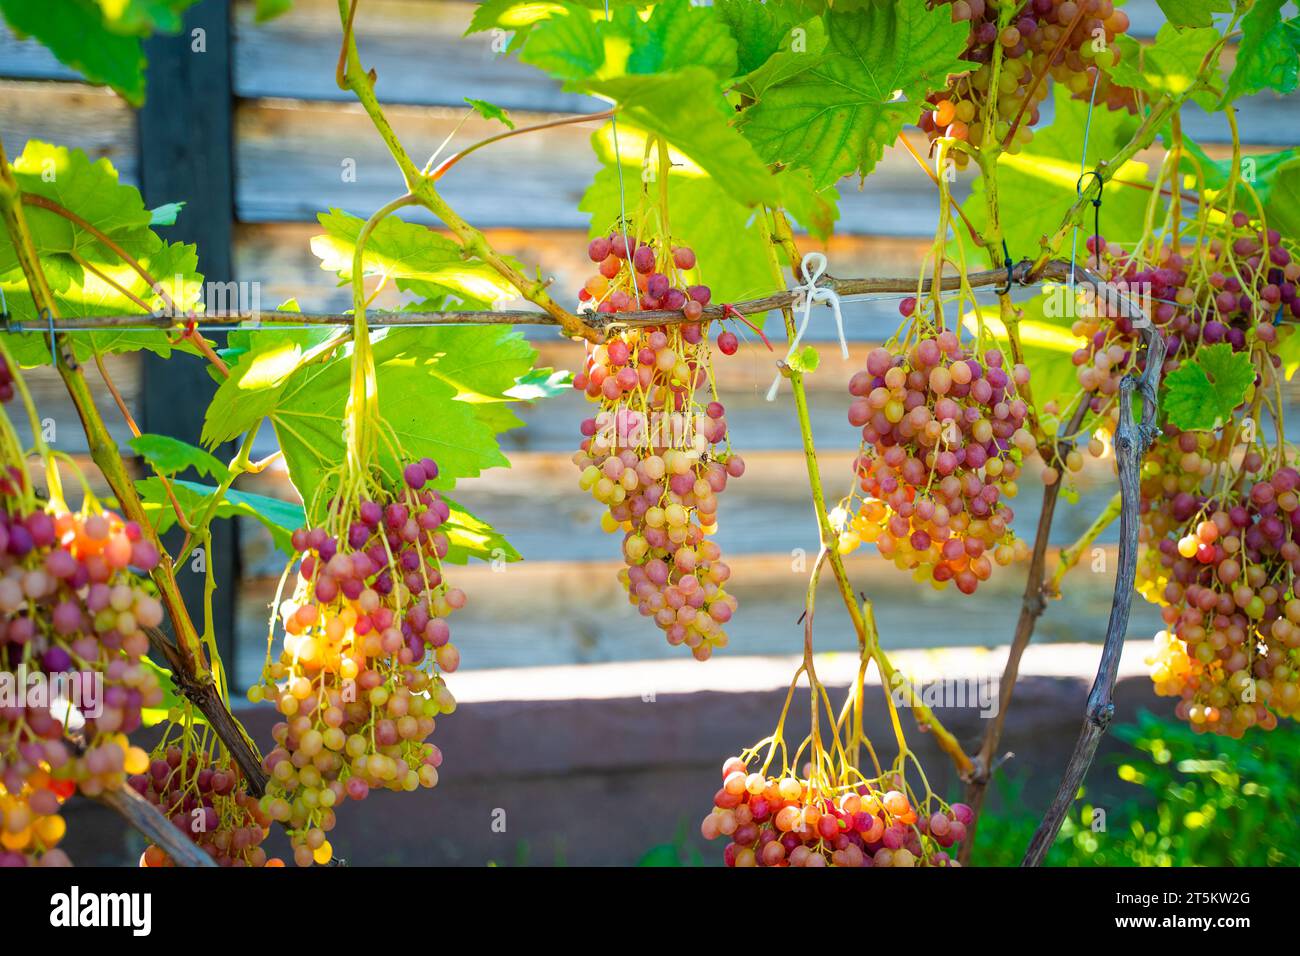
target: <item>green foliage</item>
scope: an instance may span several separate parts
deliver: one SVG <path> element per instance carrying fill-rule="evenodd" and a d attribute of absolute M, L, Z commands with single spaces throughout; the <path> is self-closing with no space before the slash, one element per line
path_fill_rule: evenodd
<path fill-rule="evenodd" d="M 1240 179 L 1249 184 L 1261 202 L 1268 225 L 1286 236 L 1300 235 L 1300 148 L 1294 147 L 1271 153 L 1249 155 L 1241 158 Z M 1187 174 L 1184 180 L 1186 186 L 1196 188 L 1198 184 L 1209 200 L 1215 201 L 1227 187 L 1232 169 L 1231 156 L 1221 160 L 1211 159 L 1200 146 L 1184 135 L 1182 143 L 1185 151 L 1180 168 Z M 1254 204 L 1244 197 L 1237 200 L 1238 206 L 1254 214 Z"/>
<path fill-rule="evenodd" d="M 52 210 L 26 203 L 26 219 L 61 318 L 144 313 L 139 301 L 160 312 L 166 306 L 160 290 L 182 307 L 200 302 L 203 277 L 198 273 L 195 247 L 164 242 L 151 228 L 154 217 L 135 188 L 119 183 L 117 171 L 105 158 L 92 162 L 83 152 L 32 140 L 12 163 L 12 171 L 22 192 L 51 201 L 75 214 L 136 260 L 157 283 L 155 287 L 92 233 Z M 106 329 L 75 334 L 74 351 L 79 359 L 88 360 L 95 353 L 149 350 L 167 358 L 175 348 L 195 353 L 193 344 L 173 345 L 164 330 L 122 331 Z M 0 279 L 13 319 L 39 330 L 45 323 L 37 314 L 7 233 L 0 232 Z M 51 363 L 48 333 L 34 332 L 7 336 L 7 343 L 19 363 L 25 367 Z"/>
<path fill-rule="evenodd" d="M 1160 28 L 1153 45 L 1145 46 L 1124 33 L 1115 38 L 1122 56 L 1109 70 L 1112 80 L 1122 86 L 1141 90 L 1154 97 L 1166 95 L 1183 96 L 1199 81 L 1209 82 L 1204 66 L 1207 55 L 1221 35 L 1212 27 L 1179 29 L 1170 22 Z"/>
<path fill-rule="evenodd" d="M 997 163 L 1000 196 L 1015 197 L 1015 214 L 1002 216 L 1002 230 L 1013 259 L 1036 255 L 1044 238 L 1052 235 L 1060 225 L 1062 214 L 1077 199 L 1088 107 L 1088 102 L 1072 99 L 1068 91 L 1057 85 L 1054 95 L 1054 122 L 1035 133 L 1033 140 L 1017 154 L 1003 154 Z M 1104 187 L 1101 214 L 1102 232 L 1109 241 L 1134 242 L 1141 236 L 1148 192 L 1111 181 Z M 1128 143 L 1137 129 L 1138 119 L 1126 113 L 1098 108 L 1092 114 L 1085 169 L 1093 169 L 1099 160 L 1108 160 Z M 987 227 L 985 188 L 982 178 L 976 180 L 962 209 L 978 233 Z M 1147 165 L 1132 160 L 1114 173 L 1116 178 L 1131 182 L 1147 182 Z M 1095 181 L 1090 177 L 1084 184 L 1096 192 Z M 986 249 L 977 252 L 989 262 Z M 1087 233 L 1081 228 L 1079 247 Z"/>
<path fill-rule="evenodd" d="M 440 294 L 452 297 L 471 308 L 477 303 L 487 303 L 517 295 L 516 290 L 492 267 L 478 258 L 465 256 L 459 244 L 425 226 L 389 216 L 376 225 L 366 242 L 362 257 L 363 275 L 399 280 L 414 280 L 423 283 L 424 295 Z M 326 233 L 311 239 L 311 249 L 321 260 L 321 269 L 338 273 L 341 283 L 351 282 L 356 243 L 364 224 L 363 220 L 336 209 L 317 216 Z"/>
<path fill-rule="evenodd" d="M 388 435 L 410 460 L 428 456 L 439 462 L 438 488 L 451 488 L 458 478 L 478 475 L 484 468 L 508 465 L 495 436 L 522 423 L 507 403 L 553 391 L 552 374 L 532 369 L 537 354 L 519 334 L 503 326 L 450 326 L 426 328 L 394 328 L 372 334 L 379 408 Z M 343 335 L 285 331 L 259 333 L 249 346 L 233 335 L 237 360 L 207 410 L 202 441 L 210 446 L 238 435 L 268 416 L 273 423 L 294 487 L 309 504 L 315 501 L 323 478 L 344 456 L 343 420 L 349 394 L 351 345 Z M 463 547 L 475 553 L 507 545 L 490 535 L 490 530 L 471 516 L 464 521 Z M 380 465 L 394 482 L 399 481 L 402 464 L 385 442 L 381 442 Z"/>
<path fill-rule="evenodd" d="M 742 119 L 742 129 L 768 162 L 800 165 L 812 170 L 814 185 L 825 186 L 854 171 L 867 176 L 907 121 L 917 116 L 917 105 L 929 91 L 943 86 L 947 73 L 961 71 L 960 55 L 967 40 L 967 25 L 954 22 L 946 8 L 930 10 L 918 0 L 898 0 L 872 5 L 856 13 L 829 13 L 826 18 L 827 48 L 819 55 L 791 53 L 781 55 L 799 60 L 800 71 L 767 87 Z"/>
<path fill-rule="evenodd" d="M 1075 804 L 1077 812 L 1069 814 L 1045 862 L 1057 866 L 1300 866 L 1300 821 L 1294 809 L 1300 799 L 1300 782 L 1293 771 L 1300 759 L 1300 728 L 1285 720 L 1272 732 L 1253 731 L 1240 740 L 1194 732 L 1183 723 L 1167 720 L 1142 711 L 1135 723 L 1114 727 L 1113 734 L 1129 748 L 1110 761 L 1124 787 L 1118 806 L 1107 803 L 1105 830 L 1092 831 L 1094 804 L 1083 799 Z M 988 813 L 979 821 L 973 864 L 1017 866 L 1039 819 L 1024 810 L 1023 784 L 999 775 L 1000 805 L 1017 808 L 1016 812 L 1001 816 Z"/>
<path fill-rule="evenodd" d="M 499 121 L 511 130 L 515 129 L 515 124 L 507 110 L 497 105 L 484 100 L 465 97 L 464 101 L 477 113 L 484 119 Z"/>
<path fill-rule="evenodd" d="M 207 451 L 171 437 L 157 434 L 142 434 L 129 441 L 129 447 L 147 461 L 157 474 L 167 476 L 183 472 L 191 467 L 200 474 L 218 481 L 226 481 L 230 476 L 229 468 Z"/>
<path fill-rule="evenodd" d="M 1178 26 L 1207 27 L 1211 25 L 1213 14 L 1230 12 L 1232 8 L 1232 0 L 1157 0 L 1158 5 L 1171 24 Z"/>
<path fill-rule="evenodd" d="M 196 0 L 0 0 L 0 13 L 17 34 L 33 37 L 44 45 L 63 63 L 81 73 L 92 83 L 110 86 L 133 105 L 139 105 L 144 101 L 146 61 L 140 40 L 156 32 L 175 33 L 182 27 L 181 14 Z"/>
<path fill-rule="evenodd" d="M 1246 398 L 1255 377 L 1254 367 L 1247 352 L 1235 352 L 1228 343 L 1203 346 L 1165 378 L 1165 393 L 1160 406 L 1170 422 L 1184 430 L 1208 430 L 1220 427 Z"/>
<path fill-rule="evenodd" d="M 303 509 L 301 505 L 262 495 L 228 489 L 213 515 L 219 519 L 242 516 L 254 519 L 263 524 L 271 534 L 277 547 L 287 555 L 294 553 L 290 540 L 292 532 L 303 525 Z M 136 489 L 142 500 L 147 518 L 160 535 L 176 525 L 176 514 L 161 478 L 151 477 L 135 481 Z M 169 484 L 190 526 L 197 524 L 206 513 L 219 489 L 215 486 L 184 480 L 173 480 Z"/>
<path fill-rule="evenodd" d="M 1241 97 L 1251 95 L 1265 89 L 1273 89 L 1280 93 L 1290 93 L 1297 88 L 1300 54 L 1299 33 L 1293 28 L 1295 21 L 1284 25 L 1280 12 L 1289 0 L 1254 0 L 1253 5 L 1240 22 L 1241 36 L 1235 65 L 1223 94 L 1222 105 L 1226 106 Z"/>

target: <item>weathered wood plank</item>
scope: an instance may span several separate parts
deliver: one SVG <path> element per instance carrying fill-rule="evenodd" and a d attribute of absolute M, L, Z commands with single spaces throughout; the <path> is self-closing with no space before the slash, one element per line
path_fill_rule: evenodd
<path fill-rule="evenodd" d="M 11 159 L 19 155 L 28 139 L 35 139 L 84 150 L 91 159 L 108 158 L 118 170 L 124 182 L 135 183 L 137 176 L 134 114 L 122 100 L 109 91 L 88 86 L 57 83 L 0 81 L 0 131 Z"/>

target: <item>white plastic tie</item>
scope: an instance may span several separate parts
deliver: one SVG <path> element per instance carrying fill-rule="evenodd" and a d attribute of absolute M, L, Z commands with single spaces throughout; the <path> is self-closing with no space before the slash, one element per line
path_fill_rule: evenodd
<path fill-rule="evenodd" d="M 819 302 L 828 303 L 833 311 L 843 358 L 847 360 L 849 355 L 838 294 L 831 287 L 821 287 L 817 283 L 827 269 L 827 259 L 823 253 L 814 251 L 803 256 L 800 269 L 805 283 L 794 290 L 797 295 L 796 304 L 802 311 L 800 322 L 785 359 L 786 364 L 790 362 L 799 346 L 810 321 L 813 305 Z M 768 402 L 774 401 L 778 392 L 782 376 L 779 370 L 765 398 Z"/>

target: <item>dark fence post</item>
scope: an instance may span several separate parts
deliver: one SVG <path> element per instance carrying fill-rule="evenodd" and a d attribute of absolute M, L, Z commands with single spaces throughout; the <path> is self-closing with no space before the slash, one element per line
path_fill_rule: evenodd
<path fill-rule="evenodd" d="M 148 60 L 147 100 L 138 117 L 140 182 L 145 201 L 151 207 L 176 200 L 186 203 L 175 226 L 161 230 L 168 240 L 196 243 L 200 269 L 209 283 L 233 281 L 234 179 L 231 3 L 227 0 L 202 0 L 185 13 L 183 31 L 177 36 L 156 36 L 145 43 Z M 145 353 L 140 419 L 141 429 L 198 443 L 204 409 L 216 387 L 204 369 L 186 355 L 166 360 Z M 236 522 L 224 519 L 213 523 L 212 547 L 204 559 L 212 562 L 217 586 L 213 608 L 216 639 L 230 680 L 235 681 L 234 644 L 236 594 L 239 580 L 239 552 Z M 192 561 L 177 569 L 182 591 L 197 625 L 202 628 L 204 574 L 194 570 Z M 216 453 L 233 455 L 233 445 Z"/>

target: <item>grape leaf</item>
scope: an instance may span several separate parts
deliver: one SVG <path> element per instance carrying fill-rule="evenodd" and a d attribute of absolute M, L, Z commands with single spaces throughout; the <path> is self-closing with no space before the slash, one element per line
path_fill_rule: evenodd
<path fill-rule="evenodd" d="M 515 124 L 506 109 L 484 100 L 465 97 L 464 101 L 482 117 L 489 120 L 496 120 L 502 123 L 510 129 L 515 129 Z"/>
<path fill-rule="evenodd" d="M 201 475 L 222 482 L 230 478 L 230 472 L 227 466 L 207 451 L 180 440 L 165 435 L 145 433 L 134 437 L 129 443 L 129 447 L 146 460 L 158 475 L 168 476 L 180 473 L 192 467 Z"/>
<path fill-rule="evenodd" d="M 708 175 L 729 196 L 746 206 L 762 203 L 779 203 L 780 197 L 773 176 L 750 144 L 728 121 L 731 109 L 716 88 L 714 76 L 703 67 L 690 67 L 670 73 L 640 77 L 624 76 L 586 82 L 581 89 L 619 103 L 620 119 L 662 137 Z"/>
<path fill-rule="evenodd" d="M 1287 324 L 1278 327 L 1278 336 L 1277 345 L 1274 350 L 1281 360 L 1286 381 L 1290 381 L 1300 367 L 1300 335 L 1296 335 L 1296 329 L 1294 325 Z"/>
<path fill-rule="evenodd" d="M 289 556 L 295 554 L 291 541 L 292 532 L 306 524 L 302 505 L 262 495 L 229 489 L 214 513 L 215 518 L 226 519 L 241 516 L 254 518 L 263 524 L 271 534 L 277 548 Z M 160 535 L 176 524 L 176 516 L 165 486 L 159 477 L 136 480 L 135 487 L 141 498 L 146 517 Z M 177 502 L 191 523 L 197 522 L 206 511 L 218 489 L 212 486 L 186 480 L 174 480 L 170 483 Z"/>
<path fill-rule="evenodd" d="M 960 57 L 968 38 L 967 24 L 953 21 L 947 8 L 927 9 L 922 0 L 899 0 L 871 5 L 857 13 L 830 12 L 826 17 L 827 46 L 819 56 L 804 54 L 815 62 L 807 69 L 768 87 L 742 116 L 741 128 L 766 161 L 805 166 L 812 171 L 814 184 L 823 187 L 856 170 L 864 176 L 870 172 L 909 118 L 917 116 L 919 103 L 930 90 L 942 87 L 948 74 L 964 69 Z"/>
<path fill-rule="evenodd" d="M 1234 352 L 1227 342 L 1198 349 L 1195 354 L 1167 376 L 1164 383 L 1166 392 L 1161 405 L 1169 421 L 1183 430 L 1208 430 L 1220 427 L 1246 398 L 1249 389 L 1257 377 L 1248 352 Z"/>
<path fill-rule="evenodd" d="M 694 6 L 689 0 L 663 0 L 654 6 L 648 19 L 642 20 L 634 8 L 621 8 L 614 16 L 612 23 L 602 29 L 602 34 L 612 40 L 622 40 L 628 50 L 624 70 L 628 74 L 654 74 L 691 66 L 705 67 L 720 79 L 729 78 L 737 72 L 737 44 L 726 24 L 720 21 L 711 8 Z M 623 50 L 623 44 L 606 42 L 606 59 L 610 58 L 611 48 Z"/>
<path fill-rule="evenodd" d="M 572 388 L 573 374 L 566 370 L 558 370 L 548 367 L 532 368 L 525 374 L 517 378 L 516 383 L 505 394 L 511 398 L 520 401 L 530 401 L 538 399 L 556 397 L 569 392 Z"/>
<path fill-rule="evenodd" d="M 796 77 L 817 64 L 827 45 L 827 35 L 825 21 L 820 17 L 814 17 L 790 29 L 784 37 L 778 50 L 757 67 L 736 82 L 737 89 L 751 99 L 757 100 L 768 88 Z"/>
<path fill-rule="evenodd" d="M 790 368 L 797 372 L 804 374 L 815 373 L 820 364 L 820 356 L 815 347 L 807 345 L 792 355 L 788 361 Z"/>
<path fill-rule="evenodd" d="M 1240 178 L 1250 184 L 1262 203 L 1267 224 L 1287 236 L 1300 235 L 1300 148 L 1293 147 L 1276 152 L 1241 156 Z M 1182 142 L 1185 151 L 1180 168 L 1186 175 L 1184 182 L 1190 188 L 1201 188 L 1212 201 L 1227 186 L 1232 167 L 1231 156 L 1217 161 L 1209 157 L 1199 145 L 1184 135 Z M 1197 179 L 1198 168 L 1202 177 Z"/>
<path fill-rule="evenodd" d="M 440 528 L 448 537 L 448 553 L 442 560 L 456 564 L 467 564 L 470 557 L 476 557 L 485 561 L 500 561 L 513 562 L 523 559 L 517 550 L 496 530 L 446 495 L 442 494 L 452 513 Z"/>
<path fill-rule="evenodd" d="M 742 74 L 748 74 L 761 66 L 791 40 L 790 31 L 807 15 L 788 4 L 777 2 L 755 3 L 750 0 L 718 0 L 713 6 L 717 16 L 728 28 L 736 41 L 738 69 Z"/>
<path fill-rule="evenodd" d="M 1212 14 L 1230 12 L 1232 8 L 1231 0 L 1157 0 L 1158 5 L 1170 23 L 1178 26 L 1205 27 L 1212 26 Z"/>
<path fill-rule="evenodd" d="M 247 332 L 230 333 L 232 350 L 226 353 L 230 374 L 221 382 L 206 411 L 200 440 L 205 446 L 212 447 L 238 436 L 272 413 L 291 377 L 307 359 L 325 354 L 343 339 L 338 331 L 322 333 L 312 330 L 297 331 L 268 329 L 249 342 Z"/>
<path fill-rule="evenodd" d="M 1037 254 L 1043 237 L 1051 237 L 1060 225 L 1063 210 L 1068 209 L 1077 196 L 1088 102 L 1073 99 L 1067 89 L 1057 84 L 1054 101 L 1054 118 L 1050 125 L 1035 132 L 1034 139 L 1018 153 L 999 156 L 999 189 L 1002 196 L 1015 197 L 1015 214 L 1001 217 L 1004 237 L 1013 260 Z M 1101 232 L 1109 241 L 1134 242 L 1141 236 L 1148 194 L 1144 191 L 1110 181 L 1104 189 L 1100 216 Z M 1092 169 L 1099 160 L 1108 160 L 1131 140 L 1139 120 L 1122 111 L 1094 110 L 1083 168 Z M 974 180 L 971 194 L 961 208 L 978 233 L 988 224 L 983 177 Z M 1147 165 L 1132 160 L 1114 173 L 1117 178 L 1129 182 L 1147 182 Z M 1092 230 L 1091 210 L 1086 222 L 1078 231 L 1078 250 L 1086 257 L 1084 242 Z M 981 248 L 977 254 L 988 262 L 988 251 Z M 1066 236 L 1064 251 L 1068 254 L 1071 239 Z"/>
<path fill-rule="evenodd" d="M 368 276 L 386 276 L 397 279 L 420 279 L 433 284 L 450 293 L 483 301 L 493 301 L 512 297 L 518 293 L 496 270 L 482 260 L 464 257 L 460 244 L 426 227 L 390 216 L 380 222 L 370 235 L 363 254 L 364 273 Z M 336 209 L 317 216 L 326 233 L 311 240 L 312 251 L 320 258 L 322 270 L 337 272 L 342 282 L 351 281 L 355 245 L 364 223 L 361 219 Z"/>
<path fill-rule="evenodd" d="M 519 55 L 519 59 L 563 80 L 580 80 L 592 76 L 605 63 L 605 42 L 590 11 L 576 4 L 568 2 L 556 5 L 560 8 L 551 16 L 534 24 Z"/>
<path fill-rule="evenodd" d="M 668 187 L 669 218 L 674 238 L 691 247 L 696 253 L 700 280 L 709 284 L 715 301 L 737 301 L 771 290 L 773 282 L 762 239 L 753 221 L 753 211 L 730 197 L 713 179 L 695 173 L 685 161 L 672 167 Z M 600 130 L 592 136 L 593 147 L 602 164 L 577 207 L 591 217 L 590 235 L 607 235 L 620 214 L 620 180 L 610 138 Z M 642 182 L 638 162 L 643 153 L 644 132 L 622 122 L 618 130 L 623 163 L 622 178 L 625 189 L 638 186 L 648 191 L 651 203 L 657 202 L 658 182 Z M 636 206 L 636 195 L 628 194 L 628 208 Z"/>
<path fill-rule="evenodd" d="M 1167 23 L 1159 29 L 1154 43 L 1145 46 L 1123 33 L 1115 38 L 1123 56 L 1109 70 L 1110 77 L 1118 85 L 1133 89 L 1139 89 L 1155 96 L 1166 94 L 1182 96 L 1204 75 L 1203 65 L 1206 55 L 1221 36 L 1213 27 L 1181 29 Z"/>
<path fill-rule="evenodd" d="M 181 27 L 180 14 L 196 0 L 63 0 L 53 3 L 48 0 L 0 0 L 0 12 L 17 34 L 33 37 L 44 45 L 63 63 L 83 74 L 90 83 L 109 85 L 132 104 L 138 106 L 144 101 L 146 60 L 140 38 L 155 32 L 176 33 Z"/>
<path fill-rule="evenodd" d="M 180 212 L 187 203 L 184 202 L 167 203 L 150 210 L 149 226 L 168 226 L 175 225 Z"/>
<path fill-rule="evenodd" d="M 1280 93 L 1289 93 L 1295 90 L 1300 79 L 1300 59 L 1295 42 L 1295 33 L 1285 28 L 1281 16 L 1281 10 L 1288 0 L 1256 0 L 1240 22 L 1241 34 L 1235 65 L 1223 94 L 1222 106 L 1270 87 Z"/>

